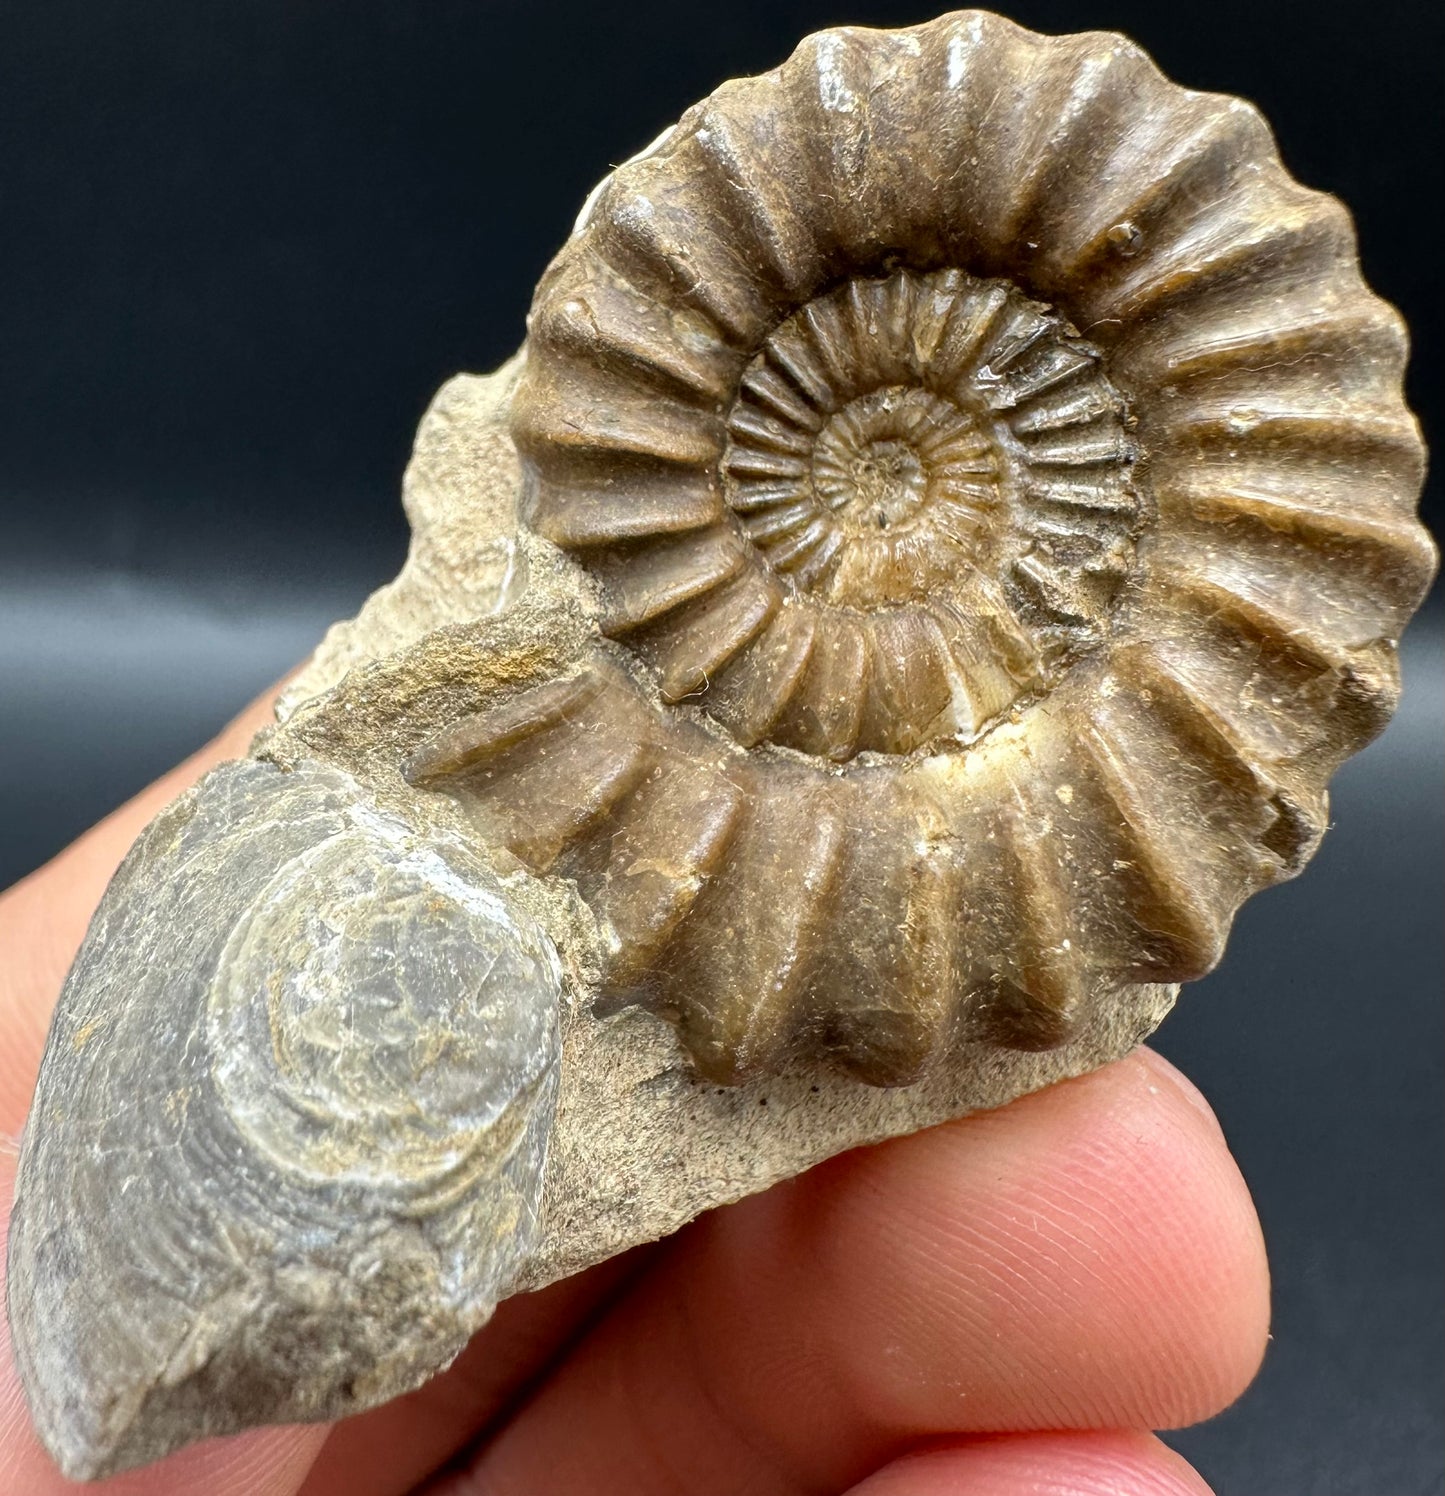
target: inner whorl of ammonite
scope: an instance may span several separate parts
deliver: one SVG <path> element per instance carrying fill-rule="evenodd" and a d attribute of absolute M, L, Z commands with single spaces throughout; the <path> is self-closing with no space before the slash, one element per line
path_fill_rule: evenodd
<path fill-rule="evenodd" d="M 859 636 L 863 688 L 881 688 L 906 721 L 870 733 L 865 722 L 851 748 L 905 749 L 941 736 L 969 740 L 1022 696 L 1036 693 L 1099 637 L 1131 561 L 1138 506 L 1130 474 L 1135 455 L 1124 401 L 1104 373 L 1100 355 L 1057 315 L 1007 282 L 947 271 L 852 279 L 810 302 L 775 328 L 748 366 L 729 414 L 723 468 L 726 501 L 762 563 L 784 582 L 788 601 L 814 612 L 817 629 L 843 628 Z M 915 647 L 908 679 L 888 681 L 886 655 L 905 643 Z"/>
<path fill-rule="evenodd" d="M 998 461 L 977 420 L 952 401 L 915 386 L 884 385 L 846 400 L 831 411 L 808 409 L 806 425 L 786 429 L 759 398 L 746 391 L 733 413 L 727 472 L 729 500 L 747 533 L 773 566 L 790 577 L 799 590 L 836 604 L 868 610 L 923 596 L 983 561 L 1001 503 Z M 798 469 L 780 476 L 779 466 Z"/>

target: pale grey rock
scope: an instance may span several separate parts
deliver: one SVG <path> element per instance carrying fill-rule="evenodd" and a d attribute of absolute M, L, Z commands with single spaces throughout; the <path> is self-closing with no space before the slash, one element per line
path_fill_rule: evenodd
<path fill-rule="evenodd" d="M 520 465 L 506 427 L 506 413 L 523 359 L 519 352 L 489 378 L 458 374 L 440 388 L 420 422 L 414 450 L 403 480 L 403 504 L 412 532 L 404 571 L 368 599 L 357 618 L 335 623 L 305 669 L 285 687 L 277 706 L 283 720 L 301 703 L 339 682 L 351 668 L 396 652 L 444 625 L 470 624 L 494 615 L 516 601 L 527 583 L 527 562 L 517 538 L 516 499 L 521 480 Z"/>
<path fill-rule="evenodd" d="M 551 943 L 459 845 L 421 835 L 369 806 L 359 784 L 333 767 L 242 762 L 220 767 L 154 820 L 125 861 L 102 902 L 58 1005 L 26 1138 L 8 1253 L 14 1349 L 40 1434 L 68 1476 L 84 1479 L 155 1458 L 185 1442 L 262 1423 L 335 1418 L 406 1391 L 449 1362 L 486 1317 L 536 1240 L 544 1158 L 557 1090 L 559 966 Z"/>

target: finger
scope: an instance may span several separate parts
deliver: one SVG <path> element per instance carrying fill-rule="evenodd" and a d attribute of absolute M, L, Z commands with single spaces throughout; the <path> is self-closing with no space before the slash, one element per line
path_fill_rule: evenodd
<path fill-rule="evenodd" d="M 19 1133 L 32 1093 L 50 1017 L 67 972 L 107 882 L 141 830 L 162 809 L 218 762 L 243 756 L 254 734 L 272 721 L 277 685 L 249 705 L 214 740 L 96 825 L 40 869 L 0 895 L 0 1136 Z"/>
<path fill-rule="evenodd" d="M 1187 1462 L 1150 1434 L 1131 1432 L 1075 1433 L 1065 1432 L 992 1437 L 905 1455 L 851 1489 L 847 1496 L 1211 1496 L 1209 1487 Z"/>
<path fill-rule="evenodd" d="M 984 1116 L 851 1154 L 698 1224 L 659 1272 L 636 1288 L 489 1447 L 435 1489 L 450 1496 L 566 1490 L 570 1493 L 844 1489 L 919 1436 L 1001 1430 L 1170 1426 L 1198 1420 L 1227 1405 L 1248 1383 L 1261 1357 L 1267 1326 L 1267 1278 L 1258 1226 L 1246 1190 L 1207 1105 L 1162 1059 L 1142 1053 Z"/>
<path fill-rule="evenodd" d="M 86 1487 L 101 1496 L 191 1496 L 203 1492 L 210 1496 L 293 1496 L 327 1434 L 323 1426 L 267 1429 L 233 1439 L 206 1442 L 149 1467 Z M 61 1476 L 34 1432 L 12 1359 L 5 1316 L 0 1315 L 0 1492 L 40 1496 L 74 1496 L 79 1488 Z M 14 1154 L 0 1154 L 0 1221 L 7 1220 L 14 1186 Z M 0 1261 L 4 1260 L 3 1230 L 0 1230 Z"/>

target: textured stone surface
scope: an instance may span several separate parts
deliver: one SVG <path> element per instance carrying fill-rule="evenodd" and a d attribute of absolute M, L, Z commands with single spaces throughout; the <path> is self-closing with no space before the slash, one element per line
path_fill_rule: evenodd
<path fill-rule="evenodd" d="M 42 1436 L 70 1476 L 84 1477 L 152 1459 L 189 1440 L 261 1423 L 332 1417 L 407 1391 L 451 1359 L 484 1320 L 537 1237 L 543 1162 L 558 1081 L 558 965 L 549 941 L 499 899 L 497 887 L 460 847 L 426 839 L 367 807 L 356 783 L 337 770 L 307 763 L 288 773 L 251 760 L 218 768 L 150 825 L 112 882 L 68 980 L 51 1031 L 11 1227 L 8 1270 L 14 1348 Z"/>

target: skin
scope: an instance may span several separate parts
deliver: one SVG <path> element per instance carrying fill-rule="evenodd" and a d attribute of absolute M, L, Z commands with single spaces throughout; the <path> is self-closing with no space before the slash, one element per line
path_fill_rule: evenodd
<path fill-rule="evenodd" d="M 418 1392 L 342 1425 L 269 1429 L 205 1444 L 93 1488 L 117 1496 L 400 1496 L 541 1496 L 834 1496 L 1205 1496 L 1206 1482 L 1148 1431 L 1204 1420 L 1235 1400 L 1254 1376 L 1268 1336 L 1268 1277 L 1258 1219 L 1218 1124 L 1200 1093 L 1163 1059 L 1143 1049 L 1116 1064 L 995 1111 L 837 1158 L 784 1185 L 698 1220 L 671 1240 L 505 1304 L 453 1367 Z M 218 761 L 239 756 L 271 713 L 269 692 L 204 748 L 0 898 L 0 1209 L 8 1216 L 22 1128 L 52 1007 L 102 889 L 134 837 L 161 808 Z M 33 1435 L 0 1322 L 0 1492 L 53 1496 L 69 1491 Z"/>

